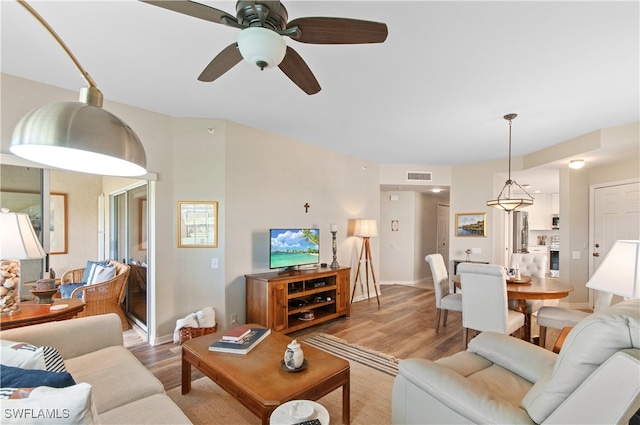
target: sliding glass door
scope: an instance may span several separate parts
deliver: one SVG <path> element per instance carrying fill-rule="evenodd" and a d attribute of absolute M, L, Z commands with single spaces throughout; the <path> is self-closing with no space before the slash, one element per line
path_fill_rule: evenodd
<path fill-rule="evenodd" d="M 128 188 L 120 192 L 110 195 L 110 257 L 128 264 L 131 268 L 124 304 L 124 308 L 126 315 L 144 330 L 147 326 L 147 308 L 148 304 L 147 293 L 147 233 L 148 229 L 147 222 L 147 194 L 148 186 L 146 182 L 140 185 Z"/>

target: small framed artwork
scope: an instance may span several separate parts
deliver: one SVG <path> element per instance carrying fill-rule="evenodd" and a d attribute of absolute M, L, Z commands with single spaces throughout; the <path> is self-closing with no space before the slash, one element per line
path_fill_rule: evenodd
<path fill-rule="evenodd" d="M 466 236 L 485 237 L 487 229 L 486 226 L 486 213 L 482 213 L 456 213 L 456 236 L 464 237 Z"/>
<path fill-rule="evenodd" d="M 214 201 L 178 201 L 178 247 L 183 248 L 217 248 L 217 207 L 218 203 Z"/>

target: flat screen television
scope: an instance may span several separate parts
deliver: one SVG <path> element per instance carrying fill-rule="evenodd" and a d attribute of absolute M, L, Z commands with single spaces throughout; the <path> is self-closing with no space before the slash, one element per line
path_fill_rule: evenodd
<path fill-rule="evenodd" d="M 288 229 L 270 229 L 270 246 L 269 261 L 270 269 L 296 269 L 300 266 L 315 264 L 319 264 L 319 229 L 315 228 L 290 228 Z"/>

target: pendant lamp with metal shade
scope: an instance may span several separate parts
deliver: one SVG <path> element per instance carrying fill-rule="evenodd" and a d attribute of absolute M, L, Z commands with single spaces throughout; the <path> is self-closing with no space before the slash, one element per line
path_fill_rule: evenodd
<path fill-rule="evenodd" d="M 37 12 L 23 0 L 18 0 L 51 34 L 70 57 L 89 86 L 81 90 L 78 102 L 58 102 L 45 105 L 30 112 L 19 121 L 11 137 L 10 150 L 13 154 L 32 161 L 54 167 L 75 171 L 94 174 L 132 177 L 146 174 L 146 155 L 141 142 L 133 130 L 116 116 L 102 109 L 103 96 L 96 84 L 56 33 Z"/>
<path fill-rule="evenodd" d="M 516 181 L 511 179 L 511 132 L 512 122 L 518 115 L 514 113 L 504 115 L 504 119 L 509 122 L 509 151 L 508 174 L 508 179 L 497 198 L 489 201 L 488 200 L 486 205 L 509 212 L 517 209 L 521 209 L 533 205 L 534 198 L 521 186 Z M 512 198 L 511 195 L 512 187 L 515 185 L 526 194 L 526 197 L 518 197 Z"/>

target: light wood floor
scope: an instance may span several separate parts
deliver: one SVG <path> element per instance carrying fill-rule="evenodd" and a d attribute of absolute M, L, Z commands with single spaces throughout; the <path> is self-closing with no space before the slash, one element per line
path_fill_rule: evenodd
<path fill-rule="evenodd" d="M 417 357 L 433 360 L 450 355 L 463 350 L 461 313 L 449 312 L 446 328 L 441 327 L 437 335 L 434 330 L 435 318 L 435 303 L 433 291 L 402 285 L 385 285 L 381 287 L 380 308 L 375 298 L 351 304 L 351 318 L 342 318 L 289 334 L 290 337 L 302 340 L 307 336 L 319 332 L 328 333 L 352 343 L 391 355 L 399 359 L 413 358 Z M 173 344 L 165 344 L 154 347 L 148 344 L 141 344 L 129 349 L 168 389 L 180 385 L 181 367 L 179 347 Z M 555 334 L 549 329 L 547 343 L 553 345 Z M 194 369 L 192 378 L 196 379 L 202 376 Z"/>

